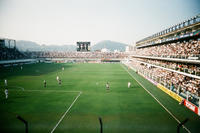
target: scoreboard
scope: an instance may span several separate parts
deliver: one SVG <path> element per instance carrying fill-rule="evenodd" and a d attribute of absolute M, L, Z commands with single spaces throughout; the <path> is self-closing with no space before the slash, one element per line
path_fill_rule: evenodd
<path fill-rule="evenodd" d="M 77 51 L 82 52 L 86 52 L 90 51 L 90 42 L 77 42 Z"/>

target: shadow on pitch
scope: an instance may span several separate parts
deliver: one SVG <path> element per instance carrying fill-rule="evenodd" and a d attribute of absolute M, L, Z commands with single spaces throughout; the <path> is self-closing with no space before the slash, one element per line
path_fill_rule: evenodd
<path fill-rule="evenodd" d="M 62 66 L 66 70 L 72 67 L 72 64 L 56 63 L 49 64 L 47 63 L 39 63 L 35 64 L 27 64 L 23 65 L 23 69 L 21 71 L 21 66 L 12 66 L 8 67 L 0 68 L 0 79 L 5 79 L 9 77 L 9 78 L 13 76 L 38 76 L 47 74 L 55 72 L 59 72 L 62 71 Z"/>

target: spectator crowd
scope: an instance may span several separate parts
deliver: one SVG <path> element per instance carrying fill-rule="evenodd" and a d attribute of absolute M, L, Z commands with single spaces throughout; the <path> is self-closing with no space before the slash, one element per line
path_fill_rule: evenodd
<path fill-rule="evenodd" d="M 122 58 L 126 57 L 126 54 L 123 52 L 33 52 L 29 53 L 32 57 L 47 58 Z"/>
<path fill-rule="evenodd" d="M 19 59 L 23 59 L 27 58 L 25 54 L 22 53 L 15 48 L 0 47 L 0 60 L 10 60 Z"/>
<path fill-rule="evenodd" d="M 158 82 L 171 89 L 172 85 L 173 86 L 173 90 L 178 93 L 183 92 L 189 91 L 191 93 L 197 96 L 200 96 L 200 79 L 190 77 L 186 76 L 185 75 L 170 71 L 162 69 L 157 67 L 151 66 L 150 65 L 135 61 L 133 61 L 132 63 L 131 61 L 131 66 L 134 66 L 138 71 L 151 78 L 157 82 Z"/>
<path fill-rule="evenodd" d="M 176 58 L 185 57 L 191 57 L 195 56 L 200 57 L 200 40 L 192 40 L 188 41 L 180 42 L 166 44 L 154 46 L 152 46 L 141 48 L 136 49 L 134 52 L 135 55 L 150 56 L 167 57 L 178 57 Z"/>
<path fill-rule="evenodd" d="M 162 58 L 158 59 L 148 58 L 142 57 L 140 56 L 159 57 L 177 58 L 181 58 L 184 60 L 187 60 L 191 58 L 189 57 L 198 57 L 194 59 L 196 60 L 200 60 L 200 39 L 196 40 L 191 40 L 180 42 L 172 43 L 168 43 L 160 45 L 154 45 L 146 47 L 139 47 L 135 49 L 133 55 L 134 55 L 130 63 L 130 65 L 136 69 L 139 73 L 141 73 L 147 77 L 152 79 L 154 81 L 163 85 L 167 88 L 181 95 L 181 94 L 185 95 L 190 94 L 191 96 L 189 100 L 194 103 L 198 100 L 199 100 L 200 94 L 200 64 L 196 63 L 185 62 L 183 61 L 181 62 L 169 60 L 162 60 Z M 186 58 L 182 58 L 183 57 L 187 57 Z M 192 100 L 196 99 L 196 101 Z"/>
<path fill-rule="evenodd" d="M 140 58 L 139 60 L 138 58 L 138 61 L 143 62 L 150 64 L 157 65 L 155 66 L 160 66 L 166 68 L 167 68 L 178 71 L 191 74 L 194 75 L 200 76 L 200 64 L 192 64 L 184 63 L 176 62 L 161 60 L 145 59 Z"/>

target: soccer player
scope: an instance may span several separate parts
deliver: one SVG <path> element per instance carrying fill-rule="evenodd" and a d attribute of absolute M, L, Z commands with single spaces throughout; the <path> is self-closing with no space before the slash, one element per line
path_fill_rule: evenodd
<path fill-rule="evenodd" d="M 21 71 L 23 69 L 22 65 L 21 67 Z"/>
<path fill-rule="evenodd" d="M 59 80 L 59 85 L 61 85 L 61 81 L 62 82 L 60 78 Z"/>
<path fill-rule="evenodd" d="M 5 82 L 5 86 L 7 86 L 7 79 L 5 79 L 4 84 Z"/>
<path fill-rule="evenodd" d="M 131 83 L 129 81 L 128 83 L 128 88 L 132 87 L 131 86 Z"/>
<path fill-rule="evenodd" d="M 62 67 L 63 72 L 64 71 L 64 67 Z"/>
<path fill-rule="evenodd" d="M 59 83 L 59 76 L 56 77 L 56 78 Z"/>
<path fill-rule="evenodd" d="M 106 89 L 109 90 L 110 88 L 108 81 L 106 84 Z"/>
<path fill-rule="evenodd" d="M 8 99 L 8 90 L 6 86 L 4 93 L 5 91 L 5 98 Z"/>
<path fill-rule="evenodd" d="M 44 80 L 44 85 L 45 89 L 47 84 L 46 81 L 47 80 Z"/>

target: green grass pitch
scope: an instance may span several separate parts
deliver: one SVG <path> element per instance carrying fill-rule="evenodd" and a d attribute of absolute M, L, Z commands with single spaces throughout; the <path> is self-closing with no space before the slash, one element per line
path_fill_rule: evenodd
<path fill-rule="evenodd" d="M 143 132 L 147 133 L 164 132 L 169 133 L 176 132 L 178 123 L 171 115 L 136 82 L 135 78 L 158 99 L 178 120 L 182 121 L 189 117 L 189 121 L 185 125 L 190 131 L 195 133 L 200 131 L 200 118 L 195 114 L 183 106 L 181 106 L 169 96 L 157 88 L 145 79 L 134 72 L 130 70 L 128 70 L 135 79 L 133 79 L 122 65 L 123 64 L 46 64 L 42 63 L 38 64 L 23 65 L 23 70 L 20 70 L 19 66 L 4 68 L 0 68 L 0 133 L 20 133 L 24 132 L 24 124 L 15 117 L 19 115 L 28 121 L 29 132 L 34 133 L 49 133 L 53 131 L 56 133 L 100 133 L 100 128 L 98 118 L 101 117 L 103 122 L 103 129 L 104 133 L 123 133 Z M 4 88 L 4 79 L 8 80 L 9 97 L 5 100 Z M 61 78 L 62 84 L 58 85 L 56 78 L 57 74 Z M 107 81 L 110 83 L 110 90 L 107 92 L 105 85 Z M 132 85 L 131 89 L 126 86 L 129 80 Z M 47 82 L 47 87 L 44 89 L 43 82 L 45 79 Z M 181 132 L 187 132 L 182 127 Z M 63 72 L 62 67 L 66 67 Z"/>

